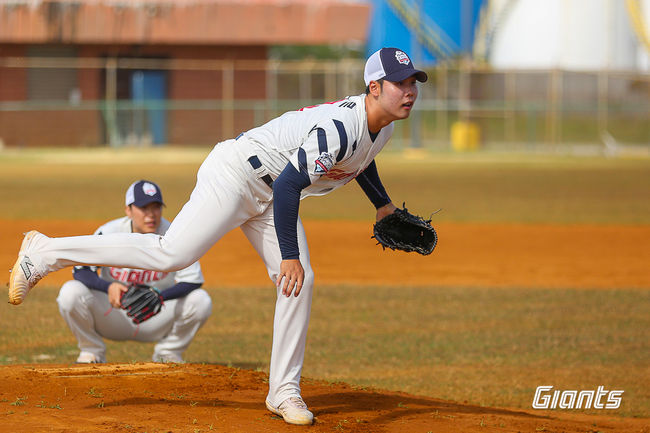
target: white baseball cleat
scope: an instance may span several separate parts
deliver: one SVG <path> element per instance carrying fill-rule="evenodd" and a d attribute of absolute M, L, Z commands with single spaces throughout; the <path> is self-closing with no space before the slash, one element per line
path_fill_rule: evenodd
<path fill-rule="evenodd" d="M 87 364 L 104 363 L 105 361 L 103 358 L 92 353 L 81 351 L 76 361 L 77 364 Z"/>
<path fill-rule="evenodd" d="M 46 274 L 35 267 L 33 259 L 34 253 L 30 249 L 35 238 L 45 236 L 36 231 L 31 231 L 26 234 L 22 243 L 18 258 L 14 266 L 11 271 L 8 294 L 10 303 L 16 305 L 22 303 L 27 294 Z"/>
<path fill-rule="evenodd" d="M 172 353 L 154 353 L 152 357 L 152 361 L 156 363 L 176 363 L 180 364 L 185 363 L 183 359 L 180 355 Z"/>
<path fill-rule="evenodd" d="M 313 414 L 308 410 L 307 406 L 301 397 L 291 397 L 283 401 L 277 408 L 271 405 L 267 399 L 266 404 L 267 409 L 273 413 L 282 417 L 284 421 L 290 424 L 303 425 L 309 425 L 313 423 Z"/>

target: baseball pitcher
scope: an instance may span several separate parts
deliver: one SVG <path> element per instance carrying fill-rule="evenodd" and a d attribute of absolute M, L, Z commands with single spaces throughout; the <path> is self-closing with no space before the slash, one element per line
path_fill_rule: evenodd
<path fill-rule="evenodd" d="M 302 399 L 299 384 L 303 362 L 314 280 L 305 233 L 299 214 L 300 200 L 305 197 L 326 194 L 355 179 L 375 207 L 377 221 L 397 211 L 380 180 L 375 158 L 392 136 L 394 121 L 408 118 L 418 95 L 418 83 L 428 80 L 425 72 L 415 69 L 408 55 L 398 48 L 384 48 L 369 56 L 364 69 L 365 94 L 288 112 L 262 125 L 216 145 L 199 169 L 196 185 L 188 201 L 164 234 L 113 233 L 94 236 L 51 238 L 35 231 L 26 235 L 11 275 L 9 293 L 11 303 L 20 304 L 29 290 L 46 274 L 67 266 L 82 265 L 100 265 L 172 272 L 189 266 L 230 230 L 240 227 L 265 264 L 270 278 L 277 286 L 267 408 L 291 424 L 311 424 L 314 416 Z"/>

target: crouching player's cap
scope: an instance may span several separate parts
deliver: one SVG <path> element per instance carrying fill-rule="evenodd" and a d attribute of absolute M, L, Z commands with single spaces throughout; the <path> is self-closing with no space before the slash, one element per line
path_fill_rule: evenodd
<path fill-rule="evenodd" d="M 393 82 L 398 82 L 415 75 L 417 81 L 426 82 L 428 77 L 425 72 L 415 69 L 409 57 L 404 51 L 397 48 L 382 48 L 371 55 L 368 59 L 365 66 L 364 75 L 365 84 L 369 85 L 370 81 L 376 81 L 380 79 L 384 79 Z"/>
<path fill-rule="evenodd" d="M 125 201 L 126 206 L 133 205 L 140 207 L 144 207 L 150 203 L 155 202 L 165 205 L 164 204 L 161 191 L 159 187 L 153 182 L 145 180 L 140 180 L 130 185 L 126 192 Z"/>

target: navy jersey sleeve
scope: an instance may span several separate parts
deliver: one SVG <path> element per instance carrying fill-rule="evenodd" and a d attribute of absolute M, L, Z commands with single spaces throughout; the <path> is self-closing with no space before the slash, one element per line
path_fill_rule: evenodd
<path fill-rule="evenodd" d="M 300 197 L 301 191 L 311 183 L 305 166 L 300 165 L 300 171 L 295 168 L 290 162 L 273 183 L 274 204 L 273 202 L 274 219 L 274 223 L 283 261 L 284 260 L 295 259 L 299 259 L 299 250 L 297 236 L 297 225 L 299 210 Z"/>
<path fill-rule="evenodd" d="M 187 295 L 194 290 L 200 288 L 202 284 L 198 283 L 180 282 L 162 291 L 161 294 L 162 298 L 166 301 L 183 297 Z"/>
<path fill-rule="evenodd" d="M 273 185 L 274 197 L 274 221 L 283 260 L 299 258 L 299 249 L 297 239 L 297 226 L 299 203 L 302 190 L 318 181 L 322 176 L 327 174 L 334 166 L 342 161 L 351 154 L 353 146 L 349 144 L 357 135 L 357 118 L 354 109 L 355 103 L 346 99 L 305 109 L 313 109 L 315 114 L 312 119 L 314 123 L 298 149 L 289 157 L 289 163 L 275 181 Z"/>
<path fill-rule="evenodd" d="M 75 280 L 79 281 L 89 288 L 89 289 L 101 291 L 107 294 L 110 282 L 101 278 L 97 273 L 87 266 L 79 266 L 74 268 L 73 272 L 73 276 Z"/>
<path fill-rule="evenodd" d="M 356 177 L 356 180 L 375 207 L 377 209 L 391 202 L 391 200 L 386 191 L 379 177 L 375 161 L 373 160 L 367 168 Z"/>

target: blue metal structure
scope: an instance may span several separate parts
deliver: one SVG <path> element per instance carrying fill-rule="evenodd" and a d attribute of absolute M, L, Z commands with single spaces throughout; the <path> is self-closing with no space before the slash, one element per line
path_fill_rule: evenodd
<path fill-rule="evenodd" d="M 371 0 L 372 9 L 367 48 L 367 56 L 384 46 L 400 47 L 408 51 L 416 63 L 423 66 L 434 64 L 439 61 L 471 53 L 475 30 L 481 9 L 486 0 Z"/>
<path fill-rule="evenodd" d="M 147 133 L 151 135 L 154 144 L 163 144 L 167 142 L 167 115 L 166 110 L 158 105 L 167 99 L 167 75 L 166 71 L 159 71 L 146 70 L 142 71 L 136 71 L 131 78 L 131 90 L 133 102 L 143 107 L 133 111 L 133 129 L 138 137 L 142 137 Z"/>

